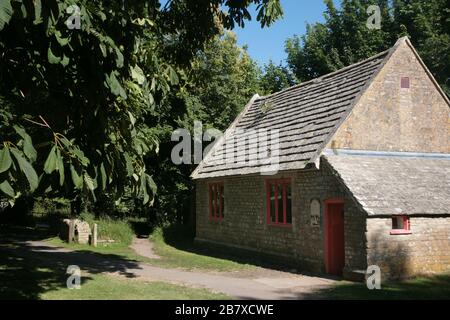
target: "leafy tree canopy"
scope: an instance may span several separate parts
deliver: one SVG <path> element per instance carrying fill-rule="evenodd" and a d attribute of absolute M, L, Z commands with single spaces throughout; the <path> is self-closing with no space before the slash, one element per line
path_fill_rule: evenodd
<path fill-rule="evenodd" d="M 325 0 L 327 8 L 325 14 L 325 22 L 308 26 L 306 34 L 301 37 L 296 36 L 286 41 L 286 50 L 288 54 L 288 65 L 302 82 L 339 69 L 343 67 L 367 58 L 392 46 L 399 37 L 408 35 L 427 65 L 446 92 L 450 95 L 450 4 L 449 0 L 431 0 L 427 1 L 417 0 L 342 0 L 340 9 L 336 8 L 332 0 Z M 366 24 L 370 15 L 367 11 L 370 5 L 378 5 L 381 10 L 381 29 L 369 29 Z"/>
<path fill-rule="evenodd" d="M 281 64 L 277 65 L 272 62 L 274 61 L 269 61 L 269 63 L 264 66 L 264 73 L 260 80 L 260 85 L 263 91 L 268 94 L 278 92 L 284 89 L 292 86 L 296 84 L 297 80 L 295 76 L 288 67 L 284 66 Z"/>
<path fill-rule="evenodd" d="M 261 93 L 259 82 L 261 72 L 255 62 L 251 59 L 246 51 L 238 46 L 236 36 L 230 32 L 224 32 L 206 43 L 204 50 L 198 51 L 189 67 L 179 73 L 184 74 L 180 81 L 178 90 L 172 90 L 171 95 L 164 105 L 164 111 L 157 115 L 160 149 L 158 155 L 150 155 L 146 158 L 146 162 L 154 176 L 159 189 L 155 204 L 151 209 L 153 218 L 165 221 L 172 221 L 176 219 L 186 221 L 193 206 L 192 192 L 193 184 L 190 176 L 196 164 L 176 166 L 170 161 L 172 148 L 179 142 L 171 142 L 171 133 L 178 128 L 187 128 L 192 134 L 194 121 L 200 121 L 203 126 L 203 133 L 206 129 L 213 128 L 224 131 L 255 93 Z M 203 149 L 211 142 L 205 141 Z M 195 148 L 192 140 L 191 151 Z"/>
<path fill-rule="evenodd" d="M 88 196 L 95 201 L 102 194 L 112 194 L 118 201 L 127 189 L 146 203 L 151 205 L 156 185 L 144 160 L 146 155 L 158 153 L 157 113 L 163 112 L 163 107 L 173 88 L 179 88 L 181 74 L 176 71 L 187 66 L 204 44 L 226 28 L 242 25 L 251 18 L 247 8 L 251 4 L 257 4 L 257 20 L 264 26 L 268 26 L 282 14 L 279 0 L 228 1 L 222 0 L 171 0 L 163 8 L 157 0 L 138 1 L 70 0 L 2 0 L 0 6 L 0 190 L 11 202 L 25 194 L 36 192 L 49 196 L 61 195 L 72 198 Z M 79 28 L 68 28 L 76 25 L 79 16 Z"/>

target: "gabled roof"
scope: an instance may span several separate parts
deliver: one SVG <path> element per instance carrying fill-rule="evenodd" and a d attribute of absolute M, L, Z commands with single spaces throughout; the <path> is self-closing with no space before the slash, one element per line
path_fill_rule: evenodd
<path fill-rule="evenodd" d="M 263 97 L 255 96 L 249 103 L 227 131 L 222 139 L 217 142 L 202 162 L 192 174 L 192 179 L 199 179 L 250 174 L 260 173 L 262 167 L 268 165 L 260 162 L 250 164 L 241 160 L 247 160 L 232 155 L 232 159 L 224 159 L 225 154 L 229 155 L 228 148 L 238 149 L 245 145 L 254 158 L 256 153 L 261 157 L 261 149 L 256 148 L 257 141 L 253 133 L 262 130 L 279 130 L 279 171 L 302 169 L 319 158 L 322 151 L 339 127 L 350 113 L 373 80 L 399 45 L 405 41 L 410 42 L 406 38 L 402 38 L 389 50 L 376 55 L 368 59 L 337 71 L 268 96 Z M 238 130 L 255 130 L 244 133 Z"/>
<path fill-rule="evenodd" d="M 396 214 L 419 215 L 450 215 L 450 155 L 442 155 L 438 157 L 402 156 L 398 155 L 388 156 L 375 155 L 371 156 L 363 155 L 327 155 L 322 158 L 331 166 L 335 174 L 355 199 L 370 216 L 391 216 Z"/>

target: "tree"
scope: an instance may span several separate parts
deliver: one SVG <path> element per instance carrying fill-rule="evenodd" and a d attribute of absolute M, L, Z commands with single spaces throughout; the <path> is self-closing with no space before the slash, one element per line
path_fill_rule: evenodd
<path fill-rule="evenodd" d="M 426 64 L 446 93 L 450 96 L 450 0 L 439 0 L 425 1 L 411 0 L 407 1 L 403 0 L 396 0 L 394 3 L 394 21 L 396 21 L 396 33 L 401 34 L 402 32 L 410 37 L 412 42 L 417 49 Z"/>
<path fill-rule="evenodd" d="M 182 89 L 172 91 L 172 95 L 165 105 L 165 112 L 158 114 L 160 149 L 158 155 L 151 155 L 147 157 L 147 165 L 154 174 L 155 180 L 159 188 L 154 207 L 149 210 L 153 212 L 152 216 L 164 221 L 187 221 L 190 211 L 194 206 L 194 201 L 192 197 L 193 183 L 189 176 L 197 164 L 176 166 L 171 161 L 171 150 L 177 142 L 171 142 L 171 133 L 178 128 L 187 129 L 192 133 L 195 120 L 202 123 L 204 131 L 210 128 L 214 128 L 222 131 L 226 130 L 231 123 L 254 94 L 261 92 L 259 85 L 260 70 L 256 64 L 249 56 L 245 49 L 238 47 L 235 34 L 229 32 L 225 32 L 207 43 L 204 49 L 197 52 L 190 67 L 180 71 L 181 76 L 180 85 Z M 205 141 L 203 147 L 210 143 Z"/>
<path fill-rule="evenodd" d="M 260 84 L 262 89 L 265 94 L 269 94 L 277 92 L 294 85 L 298 82 L 295 77 L 288 67 L 281 65 L 283 64 L 275 65 L 272 61 L 268 61 L 270 62 L 264 66 L 264 72 L 260 80 Z"/>
<path fill-rule="evenodd" d="M 139 1 L 67 0 L 2 0 L 0 7 L 0 100 L 2 106 L 0 116 L 1 147 L 0 152 L 0 190 L 11 202 L 25 194 L 36 192 L 52 195 L 63 195 L 73 199 L 88 196 L 94 201 L 108 193 L 118 201 L 127 189 L 146 203 L 151 205 L 156 186 L 144 161 L 145 156 L 158 150 L 155 114 L 163 111 L 164 102 L 173 88 L 177 88 L 180 80 L 176 70 L 189 64 L 190 60 L 207 41 L 219 33 L 223 27 L 230 28 L 251 18 L 246 8 L 252 3 L 258 4 L 258 19 L 262 26 L 269 25 L 282 14 L 279 0 L 230 1 L 218 0 L 172 0 L 162 9 L 158 0 Z"/>
<path fill-rule="evenodd" d="M 236 35 L 230 32 L 226 32 L 223 36 L 217 37 L 208 43 L 203 51 L 198 52 L 188 72 L 188 90 L 190 94 L 190 99 L 194 98 L 198 100 L 193 107 L 197 109 L 197 119 L 203 122 L 207 125 L 221 130 L 225 130 L 254 94 L 260 91 L 258 81 L 259 73 L 259 69 L 256 64 L 249 56 L 245 49 L 238 47 Z"/>
<path fill-rule="evenodd" d="M 295 36 L 286 41 L 286 51 L 288 55 L 288 63 L 298 78 L 302 81 L 307 81 L 364 59 L 384 50 L 389 47 L 395 37 L 391 36 L 392 18 L 389 14 L 389 0 L 343 0 L 339 11 L 331 0 L 324 0 L 328 10 L 324 13 L 325 22 L 307 26 L 307 33 L 302 37 Z M 370 29 L 365 25 L 368 19 L 367 8 L 371 5 L 378 5 L 381 10 L 381 29 Z"/>
<path fill-rule="evenodd" d="M 339 69 L 343 67 L 367 58 L 392 46 L 400 36 L 408 35 L 442 87 L 449 93 L 449 84 L 448 77 L 450 65 L 450 12 L 448 0 L 432 0 L 428 1 L 414 0 L 397 0 L 393 1 L 381 0 L 343 0 L 339 11 L 334 5 L 332 0 L 325 0 L 327 7 L 325 14 L 325 22 L 308 26 L 306 34 L 302 37 L 295 36 L 286 41 L 286 51 L 288 55 L 288 64 L 294 73 L 302 82 Z M 367 11 L 370 5 L 378 5 L 381 13 L 381 29 L 371 29 L 366 26 L 369 15 Z"/>

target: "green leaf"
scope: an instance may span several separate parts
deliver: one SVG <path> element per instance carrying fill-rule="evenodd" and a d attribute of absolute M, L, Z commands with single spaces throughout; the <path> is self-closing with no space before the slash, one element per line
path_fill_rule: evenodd
<path fill-rule="evenodd" d="M 14 128 L 17 133 L 21 136 L 24 142 L 23 149 L 24 153 L 28 159 L 32 162 L 36 161 L 37 157 L 37 153 L 33 145 L 31 137 L 29 136 L 23 128 L 15 125 Z"/>
<path fill-rule="evenodd" d="M 109 75 L 110 76 L 106 75 L 106 82 L 112 93 L 117 96 L 121 96 L 125 99 L 126 98 L 126 94 L 125 91 L 118 80 L 114 72 L 113 72 Z"/>
<path fill-rule="evenodd" d="M 115 49 L 116 55 L 116 65 L 118 68 L 122 68 L 124 64 L 124 57 L 119 48 L 117 48 Z"/>
<path fill-rule="evenodd" d="M 70 166 L 70 170 L 73 183 L 75 187 L 75 189 L 81 190 L 83 186 L 83 178 L 81 173 L 79 174 L 73 165 L 72 163 Z"/>
<path fill-rule="evenodd" d="M 65 68 L 69 63 L 70 61 L 69 57 L 68 57 L 65 55 L 64 55 L 62 60 L 61 62 L 61 66 L 62 64 Z"/>
<path fill-rule="evenodd" d="M 48 174 L 50 174 L 54 171 L 57 170 L 57 161 L 56 150 L 56 146 L 53 146 L 53 147 L 50 152 L 44 165 L 44 172 Z"/>
<path fill-rule="evenodd" d="M 0 190 L 4 192 L 7 195 L 12 198 L 16 197 L 15 196 L 15 193 L 13 189 L 9 183 L 9 182 L 5 180 L 0 185 Z"/>
<path fill-rule="evenodd" d="M 137 65 L 135 65 L 135 66 L 131 68 L 131 74 L 133 79 L 140 85 L 144 84 L 146 78 L 142 69 Z"/>
<path fill-rule="evenodd" d="M 35 20 L 32 22 L 36 25 L 42 22 L 43 21 L 42 16 L 42 7 L 41 0 L 33 0 L 33 2 L 35 9 Z"/>
<path fill-rule="evenodd" d="M 91 191 L 91 194 L 94 200 L 95 203 L 96 199 L 96 198 L 94 190 L 96 189 L 95 181 L 86 173 L 85 173 L 83 177 L 86 185 L 89 191 Z"/>
<path fill-rule="evenodd" d="M 12 163 L 12 160 L 10 154 L 9 149 L 5 147 L 6 148 L 1 149 L 0 152 L 0 173 L 2 173 L 8 170 L 10 167 Z"/>
<path fill-rule="evenodd" d="M 179 78 L 176 72 L 171 66 L 167 66 L 166 73 L 171 84 L 173 85 L 177 85 L 179 82 Z"/>
<path fill-rule="evenodd" d="M 11 0 L 4 0 L 0 1 L 0 31 L 4 28 L 5 24 L 9 23 L 13 13 L 12 7 L 10 1 Z"/>
<path fill-rule="evenodd" d="M 55 37 L 57 41 L 60 45 L 60 46 L 64 47 L 65 46 L 69 43 L 69 38 L 62 38 L 62 36 L 60 31 L 56 31 L 55 33 Z"/>
<path fill-rule="evenodd" d="M 124 157 L 126 162 L 127 176 L 130 177 L 133 175 L 134 171 L 133 163 L 131 158 L 128 153 L 124 153 Z"/>
<path fill-rule="evenodd" d="M 65 148 L 69 148 L 73 145 L 72 144 L 66 137 L 62 137 L 58 140 L 64 145 Z"/>
<path fill-rule="evenodd" d="M 86 185 L 90 191 L 94 191 L 96 188 L 94 180 L 86 173 L 84 175 L 84 180 L 86 184 Z"/>
<path fill-rule="evenodd" d="M 15 149 L 11 149 L 11 151 L 18 163 L 20 168 L 25 175 L 28 181 L 30 186 L 30 190 L 33 192 L 38 187 L 39 181 L 38 177 L 35 170 L 34 169 L 30 163 L 23 157 L 19 151 Z"/>
<path fill-rule="evenodd" d="M 106 189 L 107 181 L 107 176 L 104 164 L 102 163 L 101 162 L 100 170 L 100 174 L 102 185 L 102 189 L 104 190 Z"/>
<path fill-rule="evenodd" d="M 147 181 L 148 185 L 152 191 L 153 194 L 156 194 L 157 190 L 157 186 L 152 177 L 148 175 L 147 176 Z"/>
<path fill-rule="evenodd" d="M 143 204 L 145 205 L 149 202 L 150 198 L 150 197 L 147 191 L 147 187 L 146 176 L 142 174 L 141 179 L 140 191 L 143 196 Z"/>
<path fill-rule="evenodd" d="M 75 147 L 72 151 L 73 154 L 83 166 L 87 166 L 90 162 L 90 160 L 85 156 L 83 151 L 77 147 Z"/>
<path fill-rule="evenodd" d="M 52 51 L 50 46 L 48 49 L 48 60 L 50 64 L 57 64 L 61 62 L 61 58 L 56 56 L 55 55 Z"/>
<path fill-rule="evenodd" d="M 57 149 L 56 154 L 56 163 L 57 169 L 59 173 L 60 177 L 60 186 L 63 186 L 65 178 L 64 163 L 63 158 L 59 149 Z"/>
<path fill-rule="evenodd" d="M 99 43 L 99 46 L 102 53 L 102 55 L 105 59 L 107 56 L 107 51 L 106 47 L 103 43 Z"/>

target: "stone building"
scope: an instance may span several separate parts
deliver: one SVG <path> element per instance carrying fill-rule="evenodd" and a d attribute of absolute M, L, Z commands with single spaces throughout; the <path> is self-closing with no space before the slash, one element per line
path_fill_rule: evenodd
<path fill-rule="evenodd" d="M 355 278 L 363 275 L 370 265 L 380 266 L 383 279 L 450 271 L 450 102 L 407 38 L 401 38 L 390 50 L 335 72 L 265 97 L 254 97 L 224 135 L 213 147 L 192 175 L 196 183 L 196 241 L 262 256 L 274 262 L 294 265 L 297 269 Z"/>

